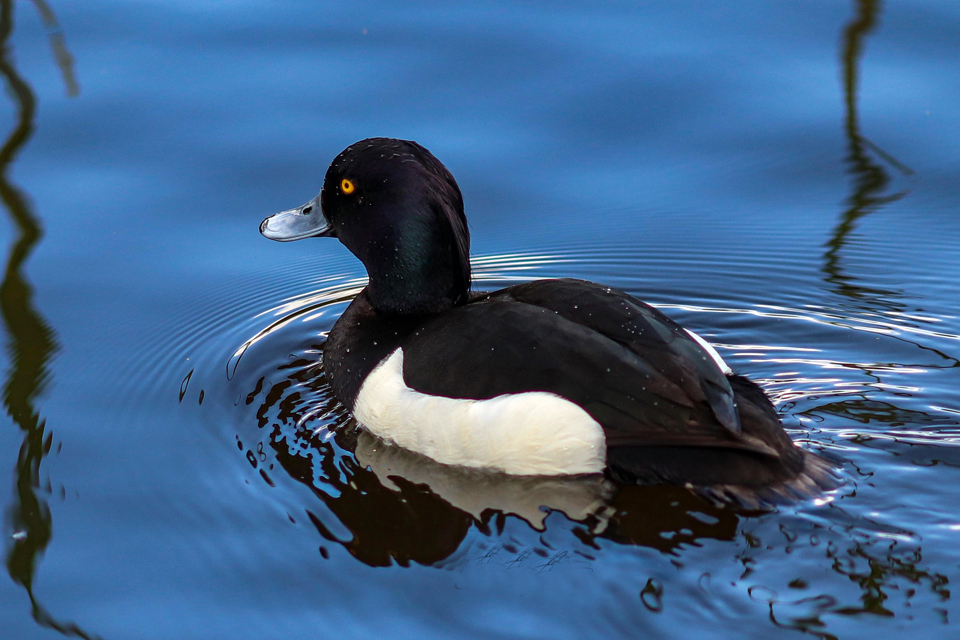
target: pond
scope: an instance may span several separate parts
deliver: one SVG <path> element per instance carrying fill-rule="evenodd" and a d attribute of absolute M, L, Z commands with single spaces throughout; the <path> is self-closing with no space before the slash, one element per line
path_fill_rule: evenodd
<path fill-rule="evenodd" d="M 960 214 L 960 5 L 948 0 L 823 2 L 391 3 L 0 0 L 1 98 L 0 197 L 8 221 L 0 235 L 7 252 L 0 290 L 4 337 L 0 439 L 5 579 L 0 580 L 0 637 L 14 638 L 488 638 L 956 637 L 960 567 Z M 314 197 L 330 159 L 355 140 L 380 135 L 418 140 L 444 162 L 460 182 L 471 227 L 477 290 L 553 276 L 596 280 L 639 296 L 711 341 L 733 368 L 765 387 L 795 442 L 839 461 L 844 485 L 822 498 L 759 512 L 720 507 L 681 487 L 625 487 L 558 480 L 493 480 L 425 462 L 371 441 L 334 400 L 323 376 L 324 337 L 366 280 L 361 264 L 334 240 L 270 243 L 257 233 L 261 218 Z"/>

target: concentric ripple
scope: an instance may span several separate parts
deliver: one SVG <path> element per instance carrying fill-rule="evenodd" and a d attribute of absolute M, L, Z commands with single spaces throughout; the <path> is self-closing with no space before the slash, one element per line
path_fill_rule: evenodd
<path fill-rule="evenodd" d="M 365 283 L 360 266 L 349 259 L 315 258 L 274 268 L 255 283 L 234 283 L 246 292 L 233 298 L 227 286 L 217 300 L 199 301 L 174 335 L 193 354 L 187 380 L 176 389 L 184 401 L 205 394 L 198 416 L 223 441 L 225 454 L 240 456 L 263 481 L 259 490 L 291 512 L 307 513 L 325 558 L 340 547 L 360 562 L 375 566 L 416 564 L 474 570 L 498 556 L 505 562 L 588 562 L 614 573 L 637 569 L 632 549 L 645 548 L 686 562 L 714 565 L 712 604 L 735 612 L 744 600 L 765 602 L 789 626 L 803 630 L 825 616 L 870 614 L 908 605 L 918 598 L 941 597 L 945 578 L 924 566 L 922 537 L 885 512 L 887 496 L 910 490 L 916 470 L 939 464 L 960 465 L 960 400 L 953 384 L 958 339 L 956 318 L 937 309 L 915 305 L 896 291 L 870 299 L 842 294 L 817 266 L 771 252 L 742 258 L 736 251 L 703 251 L 695 260 L 672 257 L 656 246 L 621 245 L 575 246 L 483 256 L 474 259 L 475 289 L 484 290 L 544 277 L 579 277 L 603 281 L 641 297 L 713 342 L 734 369 L 758 381 L 774 399 L 792 436 L 804 446 L 830 453 L 843 463 L 848 484 L 824 499 L 768 513 L 744 513 L 713 505 L 684 488 L 669 487 L 616 488 L 603 481 L 512 478 L 449 468 L 387 445 L 361 431 L 331 393 L 323 374 L 323 342 L 338 317 Z M 846 579 L 822 584 L 823 592 L 796 598 L 782 591 L 780 559 L 791 553 L 797 567 L 827 564 Z M 737 572 L 716 563 L 724 556 L 739 558 Z M 755 288 L 765 272 L 777 288 Z M 656 606 L 657 583 L 649 583 L 648 600 Z M 734 291 L 716 288 L 718 281 L 740 283 Z M 681 572 L 673 583 L 698 580 Z"/>

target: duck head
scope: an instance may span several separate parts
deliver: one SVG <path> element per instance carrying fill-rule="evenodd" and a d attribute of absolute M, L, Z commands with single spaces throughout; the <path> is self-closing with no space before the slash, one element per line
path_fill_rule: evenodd
<path fill-rule="evenodd" d="M 260 231 L 267 238 L 283 242 L 312 237 L 336 237 L 364 264 L 369 276 L 368 295 L 374 307 L 383 312 L 397 314 L 424 314 L 437 313 L 467 301 L 470 284 L 469 237 L 460 190 L 451 173 L 426 149 L 415 142 L 385 138 L 371 138 L 353 144 L 336 157 L 327 171 L 320 194 L 301 207 L 284 211 L 267 218 L 261 223 Z"/>

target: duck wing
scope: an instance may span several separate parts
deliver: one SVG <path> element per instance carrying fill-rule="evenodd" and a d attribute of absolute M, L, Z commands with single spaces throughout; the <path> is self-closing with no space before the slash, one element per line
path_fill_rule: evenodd
<path fill-rule="evenodd" d="M 709 353 L 686 330 L 657 309 L 625 293 L 587 281 L 570 279 L 537 281 L 503 290 L 514 300 L 552 310 L 568 320 L 589 328 L 618 343 L 651 364 L 664 378 L 675 382 L 689 398 L 697 402 L 706 400 L 719 423 L 735 434 L 741 431 L 731 386 L 726 376 Z"/>
<path fill-rule="evenodd" d="M 685 330 L 653 307 L 617 290 L 584 281 L 564 279 L 538 281 L 496 291 L 430 320 L 403 340 L 405 384 L 423 393 L 457 398 L 486 399 L 501 395 L 534 391 L 552 392 L 583 407 L 604 429 L 609 447 L 680 446 L 734 448 L 777 457 L 777 452 L 758 438 L 742 433 L 731 384 L 709 354 Z"/>

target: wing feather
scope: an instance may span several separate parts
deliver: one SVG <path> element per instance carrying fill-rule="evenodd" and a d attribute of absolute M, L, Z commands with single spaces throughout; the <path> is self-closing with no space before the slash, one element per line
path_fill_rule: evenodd
<path fill-rule="evenodd" d="M 580 405 L 605 428 L 609 447 L 668 446 L 735 448 L 776 458 L 777 452 L 761 441 L 741 433 L 739 419 L 731 386 L 712 358 L 694 339 L 661 312 L 623 293 L 594 284 L 570 280 L 545 280 L 500 290 L 430 320 L 403 341 L 405 383 L 427 394 L 461 398 L 485 399 L 505 394 L 539 390 L 554 393 Z"/>

